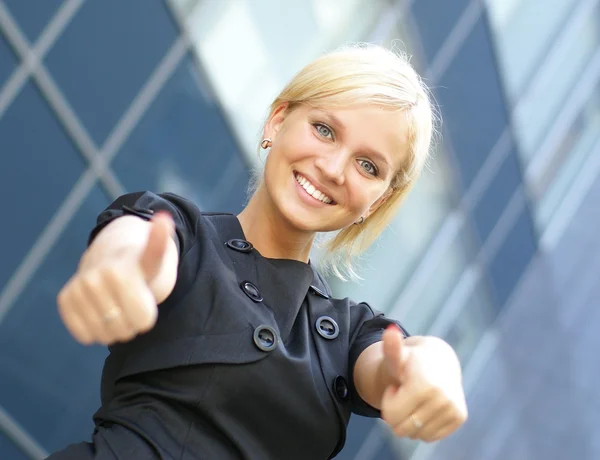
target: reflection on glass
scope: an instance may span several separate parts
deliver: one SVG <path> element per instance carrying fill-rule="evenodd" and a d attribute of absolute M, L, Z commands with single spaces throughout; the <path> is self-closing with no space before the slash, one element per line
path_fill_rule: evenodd
<path fill-rule="evenodd" d="M 491 25 L 495 33 L 495 38 L 499 52 L 499 58 L 505 72 L 504 78 L 507 91 L 511 100 L 515 102 L 545 57 L 545 53 L 556 36 L 558 30 L 564 26 L 564 21 L 573 6 L 579 0 L 486 0 L 487 9 Z"/>
<path fill-rule="evenodd" d="M 598 115 L 600 108 L 598 89 L 594 89 L 600 80 L 598 65 L 600 61 L 600 2 L 588 0 L 486 0 L 506 90 L 513 108 L 513 127 L 519 146 L 519 151 L 526 170 L 527 186 L 534 201 L 537 225 L 541 232 L 547 226 L 589 155 L 593 152 L 598 136 Z M 580 108 L 576 106 L 585 100 L 585 107 Z"/>
<path fill-rule="evenodd" d="M 473 291 L 461 309 L 444 338 L 454 349 L 458 355 L 463 367 L 467 365 L 470 358 L 477 345 L 485 332 L 495 319 L 496 315 L 484 282 L 480 279 Z"/>
<path fill-rule="evenodd" d="M 522 95 L 516 106 L 514 114 L 515 127 L 525 163 L 529 162 L 540 146 L 564 106 L 572 96 L 573 89 L 600 45 L 600 4 L 591 15 L 586 17 L 585 22 L 568 37 L 568 42 L 564 42 L 549 56 L 543 72 L 528 91 Z M 506 74 L 512 73 L 507 69 Z"/>
<path fill-rule="evenodd" d="M 364 2 L 357 0 L 290 0 L 283 2 L 276 0 L 265 0 L 258 2 L 247 0 L 218 0 L 194 1 L 175 0 L 171 2 L 185 22 L 191 34 L 199 59 L 208 75 L 212 85 L 230 119 L 241 144 L 252 161 L 257 161 L 256 152 L 260 131 L 268 106 L 286 82 L 308 62 L 327 50 L 333 49 L 343 42 L 364 40 L 376 20 L 381 9 L 386 3 L 382 0 Z"/>
<path fill-rule="evenodd" d="M 127 190 L 140 190 L 169 191 L 185 196 L 196 203 L 203 210 L 215 210 L 238 213 L 245 198 L 245 185 L 248 179 L 247 166 L 236 145 L 218 107 L 205 98 L 202 83 L 198 77 L 198 70 L 191 56 L 186 56 L 152 103 L 113 161 L 113 167 Z"/>
<path fill-rule="evenodd" d="M 559 205 L 573 183 L 577 175 L 590 155 L 598 155 L 600 150 L 600 82 L 595 91 L 588 100 L 585 106 L 576 119 L 565 137 L 557 147 L 553 155 L 553 161 L 544 180 L 535 191 L 540 200 L 537 216 L 537 222 L 540 227 L 545 229 Z"/>
<path fill-rule="evenodd" d="M 405 316 L 401 319 L 406 325 L 409 331 L 416 335 L 421 335 L 426 334 L 438 315 L 445 302 L 452 292 L 467 265 L 467 250 L 462 241 L 463 236 L 460 231 L 456 239 L 446 250 L 440 259 L 440 262 L 433 272 L 425 287 L 418 297 L 417 304 L 410 307 Z"/>

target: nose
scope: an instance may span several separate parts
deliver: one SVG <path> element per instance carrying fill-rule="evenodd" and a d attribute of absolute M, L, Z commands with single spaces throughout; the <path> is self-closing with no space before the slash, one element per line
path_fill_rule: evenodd
<path fill-rule="evenodd" d="M 345 181 L 345 169 L 347 162 L 346 156 L 341 152 L 327 152 L 329 153 L 319 156 L 315 161 L 315 165 L 323 175 L 327 179 L 338 185 L 343 185 Z"/>

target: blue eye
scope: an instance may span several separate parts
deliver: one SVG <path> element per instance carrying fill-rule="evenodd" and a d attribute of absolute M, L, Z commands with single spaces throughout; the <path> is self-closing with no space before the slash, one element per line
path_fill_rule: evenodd
<path fill-rule="evenodd" d="M 331 129 L 326 125 L 321 123 L 315 123 L 314 125 L 319 135 L 323 137 L 329 138 L 333 138 L 333 133 Z"/>
<path fill-rule="evenodd" d="M 371 174 L 369 175 L 377 176 L 378 174 L 377 168 L 375 166 L 372 162 L 365 160 L 359 160 L 359 163 L 366 173 Z"/>

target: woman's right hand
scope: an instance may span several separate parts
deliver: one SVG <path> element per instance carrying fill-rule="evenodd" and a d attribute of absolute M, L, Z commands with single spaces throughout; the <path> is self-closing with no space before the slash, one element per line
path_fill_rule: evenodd
<path fill-rule="evenodd" d="M 67 328 L 77 341 L 83 344 L 100 343 L 106 345 L 130 340 L 140 333 L 150 330 L 155 324 L 158 314 L 157 299 L 153 285 L 164 270 L 165 260 L 174 250 L 168 246 L 175 247 L 172 237 L 174 233 L 174 225 L 172 219 L 167 213 L 158 212 L 149 223 L 134 217 L 128 219 L 138 219 L 134 224 L 148 226 L 145 247 L 131 250 L 126 246 L 111 252 L 107 250 L 107 256 L 99 257 L 92 263 L 81 263 L 79 269 L 60 291 L 57 298 L 60 315 Z M 98 245 L 107 244 L 114 248 L 120 244 L 114 240 L 118 234 L 108 236 Z"/>

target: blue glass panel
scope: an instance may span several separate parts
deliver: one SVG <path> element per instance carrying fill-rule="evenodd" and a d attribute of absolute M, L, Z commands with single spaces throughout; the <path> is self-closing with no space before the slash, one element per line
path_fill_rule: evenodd
<path fill-rule="evenodd" d="M 10 76 L 14 70 L 18 62 L 9 44 L 3 39 L 2 35 L 0 35 L 0 89 L 6 81 Z"/>
<path fill-rule="evenodd" d="M 68 334 L 59 317 L 56 305 L 56 295 L 75 270 L 80 257 L 85 249 L 89 231 L 93 228 L 97 214 L 108 205 L 109 200 L 99 188 L 95 187 L 85 201 L 29 284 L 0 325 L 0 392 L 4 406 L 21 425 L 47 450 L 54 451 L 73 442 L 89 440 L 93 427 L 91 416 L 99 406 L 99 389 L 101 368 L 107 352 L 105 347 L 85 347 L 79 344 Z"/>
<path fill-rule="evenodd" d="M 63 0 L 50 0 L 36 1 L 34 5 L 31 1 L 16 0 L 5 0 L 4 2 L 8 7 L 11 13 L 30 42 L 34 42 L 55 13 L 58 8 L 63 2 Z"/>
<path fill-rule="evenodd" d="M 0 229 L 0 252 L 2 259 L 0 266 L 0 291 L 4 285 L 64 199 L 84 169 L 83 160 L 34 85 L 30 81 L 5 113 L 0 122 L 0 196 L 4 197 L 1 214 L 15 224 L 7 229 Z"/>
<path fill-rule="evenodd" d="M 466 6 L 471 2 L 468 0 L 456 0 L 450 1 L 428 0 L 413 1 L 412 12 L 419 30 L 421 41 L 426 55 L 429 60 L 433 58 L 444 42 L 460 17 Z"/>
<path fill-rule="evenodd" d="M 340 453 L 334 458 L 337 460 L 354 460 L 356 456 L 372 429 L 378 429 L 376 425 L 375 419 L 353 415 L 352 415 L 347 429 L 346 442 L 344 447 Z"/>
<path fill-rule="evenodd" d="M 206 91 L 202 86 L 195 63 L 188 55 L 162 90 L 113 162 L 113 167 L 122 182 L 129 191 L 140 190 L 170 191 L 181 194 L 195 201 L 203 210 L 210 211 L 239 212 L 245 197 L 245 189 L 248 179 L 247 168 L 217 105 L 205 97 Z"/>
<path fill-rule="evenodd" d="M 391 443 L 387 441 L 382 442 L 379 449 L 373 458 L 379 460 L 398 460 L 403 457 L 396 455 L 392 449 Z"/>
<path fill-rule="evenodd" d="M 101 145 L 174 41 L 178 33 L 164 2 L 160 0 L 95 0 L 86 2 L 46 57 L 47 65 L 62 90 L 97 144 Z"/>
<path fill-rule="evenodd" d="M 0 459 L 19 460 L 32 460 L 19 449 L 7 436 L 3 435 L 0 428 Z"/>
<path fill-rule="evenodd" d="M 482 20 L 479 20 L 453 61 L 436 86 L 438 87 L 437 96 L 444 112 L 444 124 L 457 157 L 464 185 L 467 189 L 508 123 L 505 107 L 487 27 Z"/>
<path fill-rule="evenodd" d="M 491 181 L 473 208 L 473 212 L 474 222 L 481 241 L 485 242 L 521 181 L 520 172 L 517 160 L 516 153 L 513 149 L 507 156 L 496 175 Z"/>
<path fill-rule="evenodd" d="M 509 297 L 528 265 L 536 251 L 536 245 L 531 217 L 527 208 L 524 206 L 515 224 L 508 234 L 505 240 L 497 252 L 495 257 L 490 264 L 491 279 L 498 302 L 498 306 L 503 306 Z"/>

